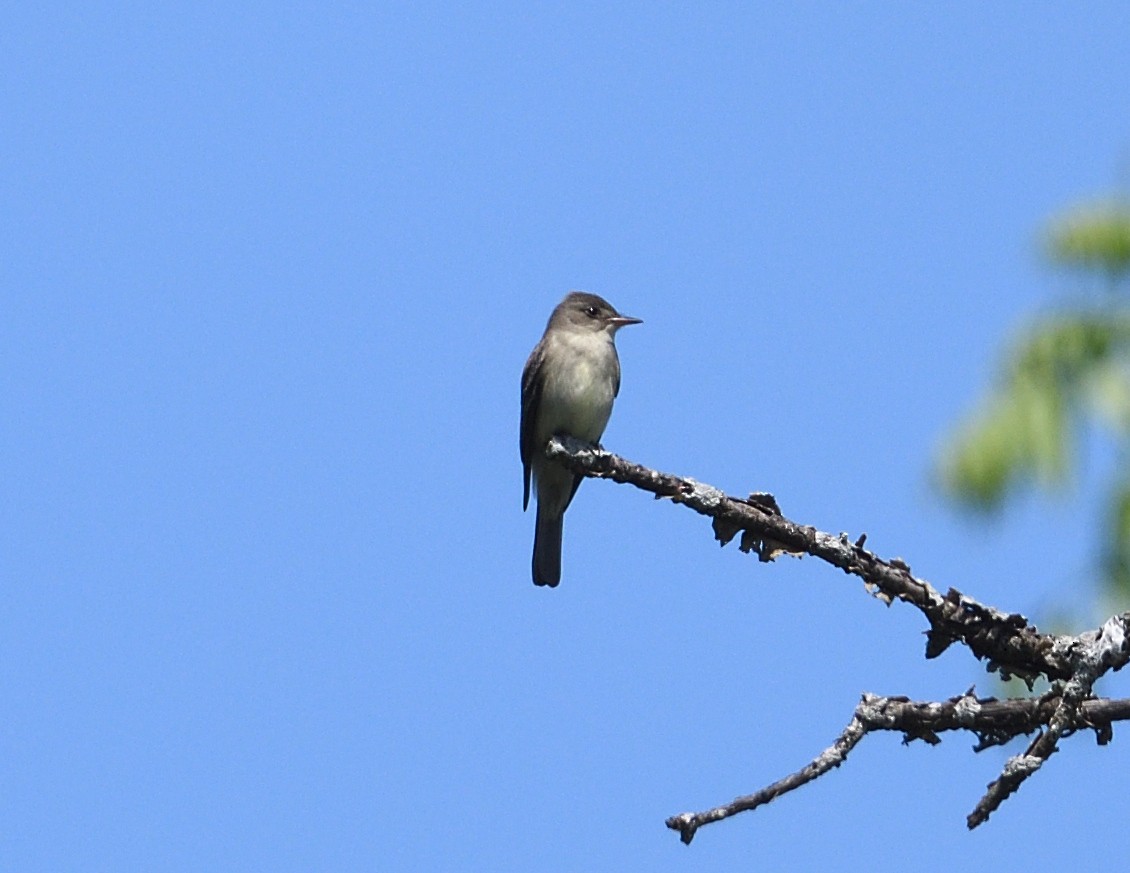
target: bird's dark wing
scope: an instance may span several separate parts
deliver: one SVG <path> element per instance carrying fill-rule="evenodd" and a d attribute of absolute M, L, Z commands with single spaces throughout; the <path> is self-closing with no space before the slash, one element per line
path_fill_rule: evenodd
<path fill-rule="evenodd" d="M 566 504 L 566 509 L 570 505 L 572 500 L 584 477 L 578 474 L 574 474 L 573 483 L 568 502 Z"/>
<path fill-rule="evenodd" d="M 613 362 L 614 366 L 613 381 L 613 395 L 615 398 L 618 394 L 620 387 L 621 376 L 620 365 L 617 353 L 613 345 Z"/>
<path fill-rule="evenodd" d="M 523 510 L 527 509 L 530 495 L 532 453 L 537 449 L 534 445 L 536 411 L 540 403 L 542 381 L 539 377 L 539 370 L 542 359 L 540 341 L 529 357 L 522 374 L 520 435 L 520 454 L 523 466 L 524 493 L 523 498 Z"/>

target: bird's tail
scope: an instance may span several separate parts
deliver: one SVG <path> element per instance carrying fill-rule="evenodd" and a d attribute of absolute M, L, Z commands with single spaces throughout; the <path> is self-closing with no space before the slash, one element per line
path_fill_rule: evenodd
<path fill-rule="evenodd" d="M 563 514 L 551 515 L 543 510 L 539 500 L 532 563 L 532 574 L 534 585 L 555 587 L 559 584 L 561 568 L 561 552 L 563 525 Z"/>

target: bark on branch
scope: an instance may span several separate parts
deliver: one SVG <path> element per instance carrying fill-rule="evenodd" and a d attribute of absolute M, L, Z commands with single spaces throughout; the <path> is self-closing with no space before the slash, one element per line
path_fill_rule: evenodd
<path fill-rule="evenodd" d="M 833 744 L 800 770 L 754 793 L 709 810 L 672 816 L 665 821 L 668 827 L 679 832 L 684 843 L 689 844 L 700 827 L 758 807 L 816 778 L 841 764 L 864 736 L 874 731 L 902 732 L 905 744 L 917 739 L 934 745 L 940 743 L 939 731 L 969 730 L 981 738 L 974 752 L 1005 742 L 1018 735 L 1030 733 L 1048 724 L 1057 709 L 1055 697 L 1001 700 L 974 697 L 971 690 L 964 695 L 942 702 L 915 702 L 903 697 L 884 697 L 865 693 L 850 722 Z M 1099 743 L 1104 744 L 1110 740 L 1112 722 L 1130 719 L 1130 700 L 1087 700 L 1082 705 L 1070 730 L 1085 728 L 1094 730 Z M 1028 768 L 1010 762 L 1005 768 L 1006 774 L 1016 770 L 1023 772 Z M 975 822 L 969 816 L 969 826 L 974 827 L 987 816 Z M 978 811 L 986 802 L 987 795 L 978 805 Z"/>
<path fill-rule="evenodd" d="M 925 580 L 914 576 L 909 565 L 899 558 L 883 559 L 864 548 L 866 535 L 831 534 L 785 518 L 772 495 L 757 492 L 741 499 L 694 480 L 656 471 L 569 437 L 554 437 L 547 446 L 546 455 L 580 475 L 626 483 L 681 504 L 711 519 L 715 538 L 724 545 L 740 533 L 739 548 L 769 562 L 782 553 L 813 556 L 863 580 L 868 590 L 887 605 L 898 599 L 917 608 L 929 622 L 925 656 L 934 659 L 955 642 L 965 646 L 1003 679 L 1018 677 L 1030 686 L 1042 675 L 1053 686 L 1040 698 L 1004 700 L 974 698 L 972 691 L 944 702 L 912 702 L 906 698 L 865 695 L 852 719 L 835 743 L 802 769 L 760 791 L 711 810 L 673 816 L 666 821 L 689 844 L 699 826 L 753 809 L 836 768 L 867 733 L 877 730 L 902 731 L 905 740 L 920 739 L 937 744 L 941 730 L 969 730 L 979 737 L 975 752 L 1036 730 L 1040 731 L 1024 754 L 1011 758 L 966 820 L 970 829 L 980 824 L 1057 750 L 1058 742 L 1081 728 L 1093 729 L 1101 745 L 1111 740 L 1111 722 L 1130 719 L 1130 701 L 1095 699 L 1091 688 L 1102 675 L 1119 669 L 1130 660 L 1130 612 L 1111 617 L 1101 628 L 1074 636 L 1041 633 L 1020 614 L 1003 612 L 949 588 L 944 596 Z"/>

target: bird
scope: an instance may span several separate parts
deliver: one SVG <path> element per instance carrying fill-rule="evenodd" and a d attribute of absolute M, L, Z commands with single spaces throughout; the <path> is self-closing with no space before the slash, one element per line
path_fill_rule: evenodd
<path fill-rule="evenodd" d="M 527 359 L 522 375 L 521 398 L 520 447 L 524 481 L 523 510 L 528 509 L 532 480 L 537 499 L 535 535 L 532 559 L 532 577 L 535 585 L 555 587 L 560 583 L 563 516 L 583 478 L 547 458 L 544 451 L 551 437 L 566 435 L 597 445 L 608 422 L 620 385 L 620 365 L 614 341 L 617 331 L 624 326 L 642 323 L 641 319 L 621 315 L 608 301 L 594 294 L 574 290 L 553 309 L 543 335 Z"/>

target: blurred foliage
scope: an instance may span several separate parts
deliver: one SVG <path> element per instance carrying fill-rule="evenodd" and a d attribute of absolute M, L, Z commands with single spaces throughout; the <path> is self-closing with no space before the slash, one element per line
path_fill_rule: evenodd
<path fill-rule="evenodd" d="M 1049 258 L 1055 263 L 1103 273 L 1115 283 L 1130 270 L 1130 204 L 1118 201 L 1087 205 L 1071 210 L 1051 223 L 1047 236 L 1046 247 Z"/>
<path fill-rule="evenodd" d="M 1049 490 L 1069 484 L 1078 461 L 1076 447 L 1080 433 L 1098 426 L 1115 441 L 1120 467 L 1110 484 L 1098 560 L 1105 604 L 1119 610 L 1130 606 L 1130 298 L 1124 295 L 1130 272 L 1130 202 L 1113 201 L 1077 207 L 1050 222 L 1044 250 L 1051 263 L 1103 280 L 1110 292 L 1098 300 L 1088 299 L 1032 324 L 1009 349 L 990 395 L 944 445 L 938 465 L 938 478 L 945 492 L 958 502 L 981 511 L 997 511 L 1022 487 L 1033 484 Z"/>

